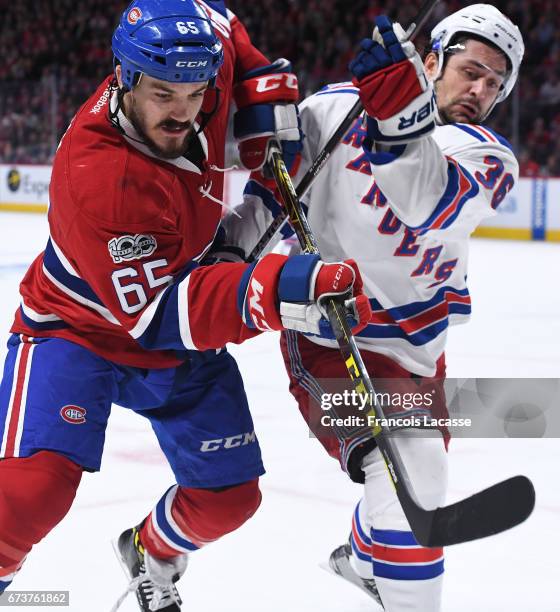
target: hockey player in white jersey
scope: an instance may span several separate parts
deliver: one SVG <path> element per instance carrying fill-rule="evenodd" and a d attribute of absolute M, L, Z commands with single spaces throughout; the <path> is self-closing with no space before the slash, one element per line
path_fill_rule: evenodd
<path fill-rule="evenodd" d="M 384 17 L 377 18 L 373 40 L 363 40 L 360 53 L 350 65 L 354 82 L 328 86 L 299 105 L 305 139 L 303 155 L 295 181 L 296 185 L 360 95 L 366 113 L 350 129 L 302 201 L 323 258 L 328 262 L 351 258 L 357 261 L 374 313 L 369 325 L 356 337 L 369 372 L 374 380 L 396 378 L 420 385 L 445 377 L 444 351 L 448 325 L 467 322 L 472 307 L 466 281 L 469 236 L 484 217 L 492 216 L 518 177 L 518 164 L 507 140 L 481 124 L 496 105 L 509 95 L 516 82 L 525 47 L 519 29 L 493 5 L 477 4 L 462 9 L 440 22 L 432 31 L 430 49 L 423 61 L 400 27 Z M 340 440 L 316 427 L 313 411 L 325 389 L 324 380 L 348 376 L 335 344 L 318 326 L 315 337 L 291 331 L 282 333 L 282 349 L 293 393 L 302 413 L 330 454 L 336 457 L 354 481 L 365 482 L 364 496 L 353 515 L 350 541 L 333 552 L 329 563 L 336 572 L 365 590 L 389 612 L 433 612 L 440 609 L 444 550 L 422 548 L 415 540 L 373 439 L 362 436 Z M 446 491 L 446 430 L 419 439 L 402 430 L 396 441 L 422 505 L 429 509 L 443 504 Z M 233 216 L 225 220 L 226 243 L 249 254 L 278 211 L 279 203 L 271 183 L 252 175 L 239 213 L 245 220 L 239 224 Z"/>

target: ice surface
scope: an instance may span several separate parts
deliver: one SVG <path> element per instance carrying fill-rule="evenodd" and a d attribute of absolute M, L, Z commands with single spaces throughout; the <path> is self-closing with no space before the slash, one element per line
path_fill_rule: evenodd
<path fill-rule="evenodd" d="M 230 347 L 243 372 L 268 473 L 261 479 L 264 500 L 258 513 L 243 528 L 195 554 L 180 586 L 186 612 L 311 612 L 361 612 L 377 610 L 375 604 L 358 590 L 318 568 L 333 548 L 347 538 L 351 513 L 361 488 L 349 481 L 308 432 L 287 389 L 287 381 L 275 334 L 266 334 L 239 347 Z M 537 493 L 537 509 L 524 525 L 492 538 L 447 549 L 443 610 L 454 612 L 551 612 L 560 610 L 558 551 L 560 547 L 560 440 L 514 440 L 454 440 L 450 450 L 450 501 L 457 500 L 508 476 L 523 472 L 533 480 Z M 85 474 L 71 513 L 30 555 L 13 588 L 70 591 L 70 612 L 107 612 L 127 583 L 110 547 L 110 539 L 141 519 L 173 480 L 153 435 L 141 417 L 115 406 L 109 425 L 102 472 Z M 448 374 L 453 377 L 560 377 L 560 292 L 558 288 L 560 245 L 537 243 L 474 240 L 469 276 L 473 305 L 472 322 L 451 330 L 447 354 Z M 46 240 L 46 217 L 20 214 L 0 214 L 0 322 L 6 334 L 18 301 L 17 283 Z M 138 610 L 132 595 L 122 607 L 123 612 Z"/>

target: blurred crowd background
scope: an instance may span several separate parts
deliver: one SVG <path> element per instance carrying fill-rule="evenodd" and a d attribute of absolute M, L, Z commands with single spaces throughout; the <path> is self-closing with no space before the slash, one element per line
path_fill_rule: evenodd
<path fill-rule="evenodd" d="M 129 2 L 98 0 L 20 0 L 15 2 L 0 2 L 4 7 L 0 27 L 0 163 L 50 163 L 57 144 L 77 109 L 112 70 L 111 34 L 120 14 Z M 384 13 L 407 24 L 419 8 L 420 0 L 262 0 L 255 1 L 228 0 L 225 4 L 243 20 L 255 45 L 271 59 L 285 57 L 291 60 L 299 78 L 302 97 L 312 93 L 328 82 L 349 80 L 348 66 L 361 39 L 370 36 L 374 17 Z M 526 176 L 560 176 L 560 14 L 558 0 L 492 0 L 493 4 L 507 14 L 522 30 L 526 47 L 526 53 L 517 87 L 507 101 L 498 106 L 487 123 L 512 141 L 520 161 L 522 174 Z M 448 14 L 473 2 L 461 0 L 446 0 L 436 7 L 417 42 L 419 49 L 427 43 L 430 28 Z"/>

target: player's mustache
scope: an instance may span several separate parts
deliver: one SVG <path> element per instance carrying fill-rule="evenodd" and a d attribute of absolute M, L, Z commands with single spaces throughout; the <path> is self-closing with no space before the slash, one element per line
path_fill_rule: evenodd
<path fill-rule="evenodd" d="M 186 130 L 184 129 L 189 129 L 193 126 L 191 121 L 181 122 L 169 119 L 163 121 L 157 126 L 158 128 L 177 129 Z"/>

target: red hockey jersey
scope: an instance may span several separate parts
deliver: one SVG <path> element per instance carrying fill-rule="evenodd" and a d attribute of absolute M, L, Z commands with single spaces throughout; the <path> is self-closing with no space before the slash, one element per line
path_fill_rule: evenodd
<path fill-rule="evenodd" d="M 202 192 L 222 198 L 223 174 L 214 168 L 223 168 L 226 132 L 233 85 L 247 71 L 269 63 L 252 45 L 243 26 L 231 12 L 218 13 L 204 4 L 223 43 L 225 59 L 216 83 L 221 92 L 219 108 L 198 138 L 205 157 L 197 166 L 185 157 L 165 162 L 152 154 L 120 111 L 121 132 L 109 119 L 108 109 L 116 107 L 116 94 L 111 92 L 108 78 L 78 112 L 62 140 L 54 161 L 50 190 L 49 224 L 51 233 L 46 249 L 32 264 L 20 286 L 22 301 L 11 331 L 34 336 L 63 338 L 77 343 L 114 362 L 139 367 L 159 368 L 175 366 L 184 358 L 184 350 L 207 350 L 256 335 L 244 325 L 237 307 L 237 289 L 245 264 L 221 264 L 200 268 L 199 262 L 214 239 L 221 216 L 221 207 Z M 213 101 L 205 100 L 204 110 Z"/>

